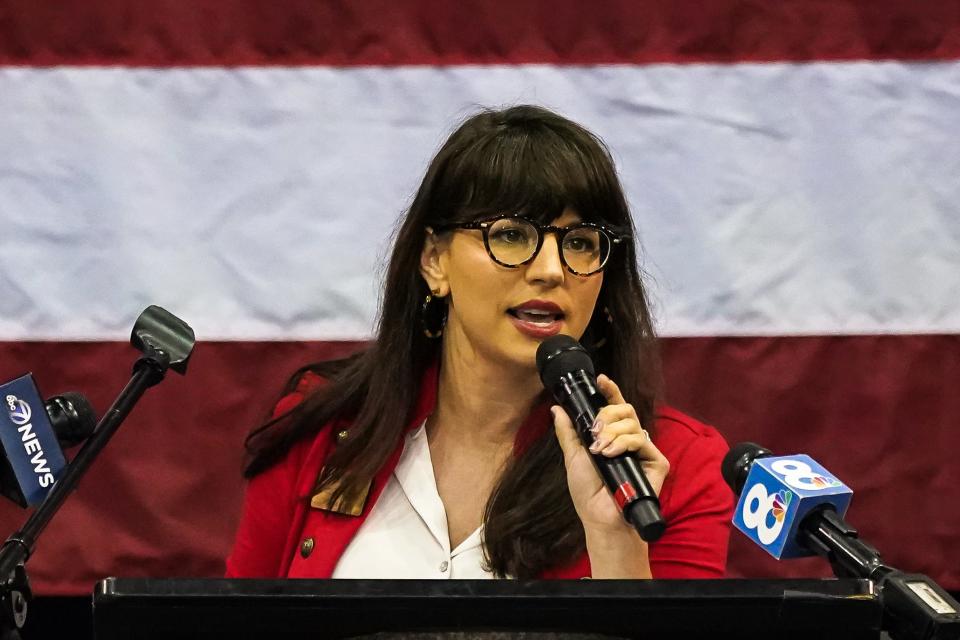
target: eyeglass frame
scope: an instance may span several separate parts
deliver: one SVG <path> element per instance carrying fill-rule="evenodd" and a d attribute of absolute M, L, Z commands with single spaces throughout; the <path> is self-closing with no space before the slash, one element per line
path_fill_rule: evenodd
<path fill-rule="evenodd" d="M 498 264 L 507 268 L 518 268 L 531 262 L 538 256 L 547 233 L 553 233 L 557 236 L 558 253 L 561 263 L 571 274 L 583 277 L 588 277 L 603 271 L 607 265 L 615 247 L 633 236 L 619 233 L 604 225 L 585 221 L 578 222 L 568 226 L 562 227 L 551 225 L 542 225 L 522 215 L 505 213 L 491 218 L 469 222 L 449 223 L 427 226 L 428 231 L 436 233 L 459 229 L 476 230 L 481 230 L 485 249 L 491 260 Z M 504 219 L 515 219 L 528 223 L 537 231 L 538 237 L 537 246 L 528 258 L 518 264 L 508 264 L 503 262 L 495 257 L 490 247 L 489 236 L 489 228 L 495 223 Z M 581 273 L 573 269 L 565 259 L 562 244 L 564 237 L 570 232 L 582 228 L 589 228 L 594 229 L 607 236 L 610 240 L 610 249 L 606 258 L 597 270 L 587 273 Z"/>

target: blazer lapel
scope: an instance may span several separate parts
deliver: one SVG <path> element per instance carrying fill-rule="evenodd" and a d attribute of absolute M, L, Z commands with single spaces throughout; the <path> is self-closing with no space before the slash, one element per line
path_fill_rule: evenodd
<path fill-rule="evenodd" d="M 327 457 L 332 439 L 329 432 L 325 430 L 322 438 L 327 444 L 320 456 L 311 456 L 313 464 L 309 462 L 304 466 L 308 471 L 302 479 L 301 494 L 306 497 L 301 503 L 288 547 L 286 557 L 292 561 L 303 536 L 305 528 L 309 528 L 317 543 L 309 559 L 310 576 L 320 578 L 330 578 L 339 559 L 364 522 L 379 498 L 395 469 L 403 450 L 405 433 L 419 427 L 434 410 L 438 383 L 439 364 L 437 360 L 427 368 L 422 378 L 416 402 L 411 410 L 407 427 L 398 439 L 397 446 L 365 491 L 357 495 L 331 503 L 332 489 L 316 492 L 316 482 L 322 468 L 322 461 Z M 284 569 L 285 576 L 289 572 L 290 563 Z"/>

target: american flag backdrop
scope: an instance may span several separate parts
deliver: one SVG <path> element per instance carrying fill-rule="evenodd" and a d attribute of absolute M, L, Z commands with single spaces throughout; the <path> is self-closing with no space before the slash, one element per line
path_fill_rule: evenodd
<path fill-rule="evenodd" d="M 947 588 L 960 589 L 960 15 L 960 2 L 856 2 L 851 0 L 532 2 L 198 0 L 194 2 L 95 0 L 79 4 L 0 0 L 0 381 L 32 370 L 44 394 L 81 390 L 102 413 L 124 384 L 136 354 L 125 342 L 137 314 L 150 303 L 162 305 L 194 326 L 199 343 L 186 378 L 172 376 L 148 393 L 40 540 L 29 570 L 38 594 L 85 594 L 103 576 L 217 576 L 240 514 L 242 439 L 273 403 L 288 374 L 305 362 L 349 352 L 371 335 L 391 233 L 437 147 L 458 122 L 481 107 L 533 102 L 554 109 L 598 133 L 612 149 L 635 217 L 664 350 L 668 402 L 718 427 L 730 443 L 753 439 L 780 453 L 808 452 L 856 490 L 848 519 L 897 567 L 929 574 Z M 829 576 L 822 560 L 775 563 L 734 531 L 730 559 L 731 576 Z M 13 532 L 26 514 L 4 503 L 0 523 Z"/>

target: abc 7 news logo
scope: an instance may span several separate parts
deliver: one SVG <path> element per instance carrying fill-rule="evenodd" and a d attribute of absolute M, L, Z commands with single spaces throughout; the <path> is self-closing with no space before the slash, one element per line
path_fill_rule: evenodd
<path fill-rule="evenodd" d="M 747 529 L 756 530 L 759 541 L 765 545 L 770 545 L 779 537 L 785 523 L 787 504 L 777 504 L 780 496 L 776 493 L 769 493 L 763 484 L 757 483 L 750 488 L 743 501 L 742 518 Z M 797 489 L 814 490 L 821 487 L 814 481 L 822 476 L 812 470 L 810 466 L 802 461 L 785 459 L 776 461 L 771 464 L 771 470 L 782 476 L 787 485 Z M 770 515 L 777 506 L 780 510 L 780 514 L 771 520 Z"/>

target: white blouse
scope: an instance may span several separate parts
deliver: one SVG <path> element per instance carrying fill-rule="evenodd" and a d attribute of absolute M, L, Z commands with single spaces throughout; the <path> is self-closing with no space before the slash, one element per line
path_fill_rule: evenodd
<path fill-rule="evenodd" d="M 402 453 L 394 472 L 365 521 L 344 552 L 334 570 L 332 578 L 469 579 L 493 578 L 492 573 L 483 570 L 482 525 L 451 551 L 445 510 L 437 489 L 424 423 L 417 430 L 406 437 Z"/>

